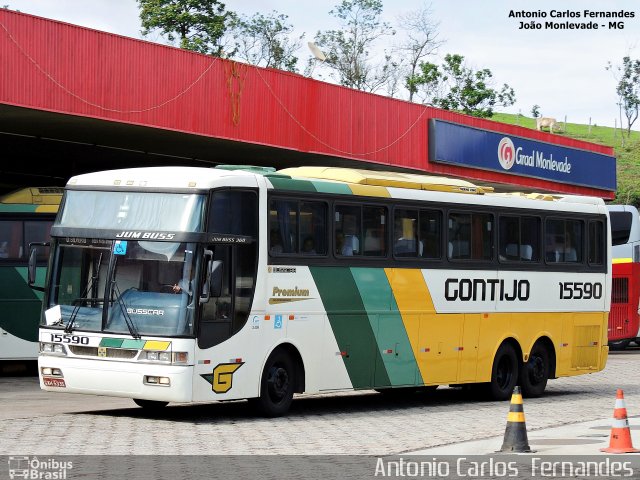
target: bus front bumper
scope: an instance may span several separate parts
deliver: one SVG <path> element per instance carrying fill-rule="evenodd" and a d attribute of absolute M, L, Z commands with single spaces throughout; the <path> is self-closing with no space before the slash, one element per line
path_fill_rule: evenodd
<path fill-rule="evenodd" d="M 171 402 L 190 402 L 192 398 L 192 384 L 193 366 L 162 365 L 142 363 L 119 362 L 100 360 L 71 358 L 40 355 L 38 359 L 39 380 L 41 389 L 55 392 L 89 394 Z"/>

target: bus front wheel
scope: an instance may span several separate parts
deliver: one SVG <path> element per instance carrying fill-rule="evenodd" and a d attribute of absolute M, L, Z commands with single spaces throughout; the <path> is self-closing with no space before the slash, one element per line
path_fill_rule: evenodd
<path fill-rule="evenodd" d="M 520 376 L 520 382 L 523 396 L 532 398 L 541 396 L 545 390 L 549 376 L 550 368 L 549 352 L 545 346 L 537 342 L 530 352 L 528 361 L 524 364 Z"/>
<path fill-rule="evenodd" d="M 488 392 L 491 398 L 495 400 L 504 400 L 509 399 L 518 380 L 518 362 L 517 355 L 513 346 L 508 343 L 503 343 L 499 348 L 495 356 L 492 369 L 491 381 L 488 386 Z"/>
<path fill-rule="evenodd" d="M 287 413 L 292 402 L 295 385 L 295 377 L 294 364 L 289 354 L 284 349 L 277 349 L 269 357 L 265 365 L 261 380 L 260 396 L 251 400 L 251 402 L 258 411 L 265 416 L 270 417 L 274 417 L 281 416 Z"/>

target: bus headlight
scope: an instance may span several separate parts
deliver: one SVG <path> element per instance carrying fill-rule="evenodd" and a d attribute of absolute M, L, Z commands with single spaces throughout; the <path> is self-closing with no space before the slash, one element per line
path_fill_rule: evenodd
<path fill-rule="evenodd" d="M 52 355 L 67 355 L 66 351 L 63 345 L 61 344 L 54 343 L 40 342 L 40 353 Z"/>
<path fill-rule="evenodd" d="M 145 360 L 151 362 L 166 363 L 177 364 L 187 364 L 188 360 L 188 352 L 177 352 L 155 351 L 146 351 L 141 355 L 140 359 Z"/>

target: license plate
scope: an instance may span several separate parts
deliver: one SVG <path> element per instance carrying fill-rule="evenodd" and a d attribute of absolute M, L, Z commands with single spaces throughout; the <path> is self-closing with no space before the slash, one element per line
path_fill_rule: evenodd
<path fill-rule="evenodd" d="M 66 386 L 64 379 L 43 377 L 43 382 L 45 386 L 65 388 Z"/>

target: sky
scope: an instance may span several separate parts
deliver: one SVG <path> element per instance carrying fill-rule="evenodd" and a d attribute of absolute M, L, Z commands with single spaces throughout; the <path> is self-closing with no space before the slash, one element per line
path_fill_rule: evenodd
<path fill-rule="evenodd" d="M 620 125 L 615 73 L 606 69 L 609 62 L 619 66 L 625 54 L 640 59 L 640 3 L 636 0 L 539 0 L 535 2 L 519 0 L 383 0 L 383 19 L 395 26 L 400 15 L 428 6 L 438 27 L 439 37 L 443 42 L 432 62 L 439 63 L 446 53 L 464 55 L 467 64 L 475 69 L 491 69 L 497 88 L 506 82 L 515 90 L 516 102 L 513 106 L 495 110 L 531 116 L 532 105 L 539 105 L 541 114 L 561 121 L 608 126 Z M 162 42 L 159 36 L 142 37 L 137 0 L 5 0 L 0 3 L 14 10 L 139 39 Z M 302 49 L 298 52 L 299 65 L 303 66 L 311 55 L 306 45 L 320 31 L 339 27 L 337 19 L 328 13 L 340 0 L 227 0 L 225 9 L 249 16 L 258 12 L 266 14 L 274 10 L 287 16 L 297 35 L 305 34 Z M 545 28 L 546 22 L 588 23 L 592 21 L 599 25 L 598 30 L 561 30 Z M 634 18 L 585 18 L 584 10 L 599 12 L 633 12 Z M 546 18 L 509 18 L 512 12 L 546 13 Z M 580 14 L 579 18 L 551 18 L 553 11 L 568 12 L 573 15 Z M 520 29 L 520 21 L 541 23 L 540 29 Z M 609 28 L 609 21 L 623 21 L 624 29 Z M 401 42 L 402 29 L 389 42 Z"/>

